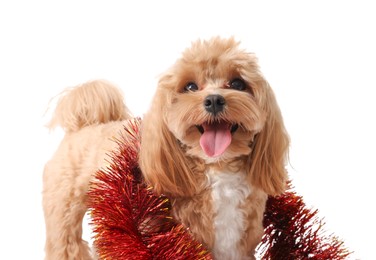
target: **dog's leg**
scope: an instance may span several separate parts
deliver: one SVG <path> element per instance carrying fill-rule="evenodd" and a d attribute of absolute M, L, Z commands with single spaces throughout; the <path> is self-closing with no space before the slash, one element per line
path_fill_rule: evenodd
<path fill-rule="evenodd" d="M 46 225 L 46 243 L 45 247 L 46 255 L 46 260 L 85 260 L 92 259 L 88 243 L 82 239 L 82 223 L 86 208 L 85 204 L 86 196 L 86 192 L 79 188 L 75 180 L 75 174 L 74 170 L 68 168 L 62 169 L 58 172 L 51 165 L 47 164 L 45 168 L 44 175 L 43 205 Z"/>

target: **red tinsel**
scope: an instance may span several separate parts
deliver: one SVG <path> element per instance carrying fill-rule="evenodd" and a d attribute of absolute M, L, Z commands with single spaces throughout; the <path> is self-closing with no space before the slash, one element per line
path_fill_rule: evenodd
<path fill-rule="evenodd" d="M 94 245 L 100 259 L 211 259 L 210 253 L 198 242 L 194 240 L 182 225 L 174 222 L 170 216 L 170 204 L 168 198 L 154 195 L 151 189 L 147 187 L 143 181 L 137 162 L 140 140 L 139 132 L 140 120 L 134 120 L 130 127 L 126 128 L 122 140 L 117 140 L 120 148 L 111 154 L 112 160 L 109 167 L 98 172 L 89 194 L 89 207 L 91 212 L 94 235 Z M 335 236 L 326 236 L 322 230 L 323 223 L 317 216 L 317 210 L 313 211 L 306 208 L 302 198 L 290 190 L 280 197 L 269 197 L 264 218 L 265 233 L 262 242 L 258 248 L 259 254 L 262 259 L 292 260 L 301 259 L 334 259 L 338 260 L 345 259 L 350 253 Z"/>
<path fill-rule="evenodd" d="M 262 252 L 262 259 L 273 259 L 296 260 L 302 259 L 323 260 L 329 259 L 334 260 L 346 259 L 351 253 L 344 247 L 343 242 L 333 235 L 326 235 L 323 229 L 324 222 L 317 216 L 318 210 L 311 210 L 306 207 L 302 197 L 297 195 L 292 191 L 286 191 L 283 195 L 276 197 L 269 197 L 267 202 L 266 211 L 264 215 L 264 224 L 265 230 L 261 245 L 258 247 Z"/>
<path fill-rule="evenodd" d="M 125 132 L 122 140 L 117 140 L 120 148 L 111 154 L 112 160 L 109 167 L 98 172 L 89 192 L 89 206 L 91 213 L 94 236 L 94 245 L 100 259 L 164 259 L 211 259 L 210 254 L 200 243 L 194 240 L 182 225 L 174 222 L 169 215 L 170 205 L 168 198 L 155 196 L 142 180 L 141 174 L 137 162 L 137 156 L 139 148 L 139 135 L 138 131 L 140 120 L 135 120 L 131 126 Z"/>

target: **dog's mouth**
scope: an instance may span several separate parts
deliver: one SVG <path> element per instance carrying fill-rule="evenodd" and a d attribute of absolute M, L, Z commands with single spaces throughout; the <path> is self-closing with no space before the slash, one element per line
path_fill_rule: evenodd
<path fill-rule="evenodd" d="M 201 133 L 200 144 L 201 147 L 207 156 L 212 157 L 217 157 L 223 154 L 228 147 L 231 143 L 232 139 L 232 134 L 238 129 L 239 125 L 237 124 L 232 124 L 228 122 L 222 121 L 216 122 L 204 123 L 201 125 L 196 125 L 197 129 Z"/>

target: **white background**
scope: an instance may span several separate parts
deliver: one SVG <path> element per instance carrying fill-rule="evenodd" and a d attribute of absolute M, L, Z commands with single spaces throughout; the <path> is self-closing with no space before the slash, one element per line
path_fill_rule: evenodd
<path fill-rule="evenodd" d="M 36 1 L 1 1 L 0 6 L 0 106 L 1 132 L 0 139 L 1 187 L 1 259 L 43 259 L 44 225 L 41 204 L 42 176 L 43 165 L 53 152 L 61 136 L 61 132 L 49 133 L 43 126 L 49 118 L 43 115 L 50 99 L 65 88 L 93 79 L 102 78 L 110 80 L 122 88 L 126 96 L 126 102 L 135 115 L 141 116 L 147 109 L 156 86 L 158 75 L 168 68 L 194 40 L 219 35 L 224 37 L 233 36 L 242 42 L 242 47 L 257 54 L 263 72 L 275 91 L 291 137 L 290 174 L 297 191 L 303 195 L 308 205 L 320 210 L 320 216 L 325 218 L 327 230 L 345 240 L 346 245 L 356 253 L 351 258 L 372 259 L 374 255 L 375 218 L 374 213 L 375 199 L 374 190 L 376 131 L 375 123 L 376 51 L 375 29 L 376 21 L 375 9 L 370 1 L 225 1 Z"/>

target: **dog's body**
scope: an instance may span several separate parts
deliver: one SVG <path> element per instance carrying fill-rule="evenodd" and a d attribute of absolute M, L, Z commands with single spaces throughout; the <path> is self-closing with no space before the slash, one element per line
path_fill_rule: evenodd
<path fill-rule="evenodd" d="M 60 145 L 51 160 L 46 163 L 43 178 L 44 185 L 43 194 L 43 203 L 46 226 L 46 259 L 51 260 L 69 260 L 76 259 L 84 260 L 93 259 L 87 243 L 82 240 L 82 220 L 87 209 L 86 202 L 89 184 L 97 170 L 109 164 L 109 158 L 108 153 L 117 147 L 115 140 L 123 128 L 126 119 L 131 117 L 123 103 L 121 93 L 109 83 L 104 81 L 93 81 L 82 85 L 66 93 L 60 101 L 50 127 L 60 125 L 65 129 L 66 133 Z M 103 109 L 103 113 L 95 113 L 95 108 Z"/>
<path fill-rule="evenodd" d="M 255 249 L 263 234 L 262 222 L 267 196 L 281 194 L 285 188 L 287 176 L 284 166 L 289 142 L 278 107 L 271 89 L 260 73 L 254 56 L 238 49 L 238 44 L 232 39 L 226 40 L 215 38 L 209 41 L 194 43 L 166 74 L 162 76 L 150 109 L 143 119 L 139 163 L 145 179 L 154 189 L 157 194 L 165 194 L 171 198 L 174 217 L 189 228 L 194 237 L 206 245 L 217 259 L 254 259 Z M 105 102 L 117 104 L 113 107 L 81 104 L 83 108 L 80 113 L 70 113 L 68 128 L 64 126 L 66 110 L 58 113 L 56 124 L 61 123 L 68 133 L 52 160 L 47 164 L 44 176 L 44 204 L 47 232 L 46 259 L 89 259 L 88 249 L 81 239 L 81 221 L 85 211 L 86 192 L 93 173 L 106 164 L 106 154 L 117 146 L 111 139 L 116 136 L 130 117 L 124 105 L 117 102 Z M 100 99 L 110 99 L 119 93 L 113 92 L 96 96 Z M 121 111 L 121 116 L 103 116 L 108 108 L 112 115 L 117 110 Z M 74 101 L 73 92 L 65 97 Z M 80 110 L 80 105 L 76 102 L 73 108 Z M 90 93 L 90 86 L 86 86 L 86 94 Z M 93 120 L 100 114 L 101 120 Z"/>

